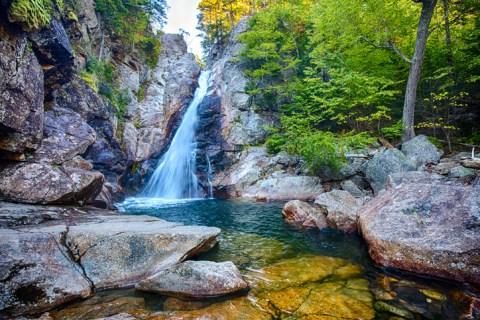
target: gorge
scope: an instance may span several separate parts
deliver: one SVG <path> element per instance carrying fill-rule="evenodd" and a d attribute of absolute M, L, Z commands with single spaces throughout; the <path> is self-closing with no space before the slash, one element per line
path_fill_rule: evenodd
<path fill-rule="evenodd" d="M 109 28 L 109 17 L 98 6 L 101 1 L 65 0 L 62 8 L 54 1 L 48 26 L 30 28 L 27 22 L 12 19 L 12 0 L 0 2 L 0 319 L 286 319 L 475 319 L 480 316 L 480 185 L 478 160 L 468 152 L 447 154 L 422 133 L 398 146 L 381 139 L 361 148 L 346 146 L 348 155 L 337 170 L 315 171 L 304 156 L 284 151 L 271 152 L 268 142 L 285 119 L 286 110 L 265 107 L 251 90 L 251 71 L 241 57 L 246 44 L 242 38 L 252 27 L 249 15 L 238 20 L 222 41 L 212 43 L 204 65 L 199 65 L 180 34 L 152 34 L 145 28 L 125 40 Z M 181 275 L 184 261 L 231 263 L 242 279 L 239 292 L 202 299 L 132 289 L 140 283 L 152 283 L 163 271 Z M 208 289 L 218 284 L 205 281 Z"/>

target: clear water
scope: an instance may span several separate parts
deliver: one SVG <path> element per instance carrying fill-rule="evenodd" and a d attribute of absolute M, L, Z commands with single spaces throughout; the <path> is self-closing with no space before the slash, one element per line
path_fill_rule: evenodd
<path fill-rule="evenodd" d="M 167 220 L 192 225 L 216 226 L 222 229 L 219 245 L 195 259 L 218 261 L 234 261 L 251 287 L 247 293 L 200 301 L 184 302 L 157 294 L 140 293 L 132 289 L 101 292 L 92 298 L 51 313 L 53 319 L 93 319 L 125 312 L 135 315 L 140 319 L 253 319 L 376 319 L 380 320 L 405 319 L 461 319 L 468 311 L 469 297 L 478 294 L 469 286 L 421 277 L 392 270 L 377 268 L 369 257 L 366 245 L 358 235 L 332 230 L 305 229 L 285 223 L 281 215 L 282 203 L 262 203 L 228 200 L 214 200 L 204 199 L 176 200 L 131 198 L 121 205 L 121 211 L 135 215 L 151 215 Z M 334 271 L 325 277 L 318 276 L 330 268 Z M 301 301 L 299 305 L 292 307 L 296 301 Z M 385 305 L 391 309 L 386 312 Z M 302 295 L 306 290 L 310 293 Z"/>
<path fill-rule="evenodd" d="M 198 106 L 206 95 L 207 95 L 211 80 L 211 73 L 207 71 L 203 71 L 199 78 L 199 86 L 195 92 L 194 98 L 190 104 L 175 135 L 169 148 L 165 154 L 161 159 L 158 166 L 142 192 L 142 196 L 149 198 L 180 199 L 185 198 L 200 198 L 204 196 L 203 191 L 199 185 L 198 179 L 196 175 L 196 140 L 195 136 L 198 120 L 197 112 Z"/>
<path fill-rule="evenodd" d="M 147 214 L 171 221 L 192 225 L 216 226 L 222 229 L 219 245 L 211 251 L 202 255 L 197 259 L 217 261 L 233 261 L 247 277 L 253 271 L 287 261 L 298 259 L 300 265 L 303 257 L 334 257 L 346 262 L 346 266 L 360 267 L 361 271 L 346 281 L 368 280 L 368 295 L 373 296 L 372 307 L 378 301 L 385 302 L 405 313 L 404 317 L 411 316 L 415 319 L 458 319 L 469 309 L 465 299 L 466 293 L 474 295 L 470 287 L 442 281 L 419 277 L 394 270 L 386 270 L 376 267 L 368 254 L 367 248 L 360 236 L 330 229 L 322 230 L 301 228 L 284 222 L 280 212 L 284 203 L 262 203 L 231 200 L 190 200 L 170 201 L 150 199 L 130 199 L 122 205 L 121 210 L 130 214 Z M 390 312 L 375 310 L 375 319 L 389 319 L 396 315 Z M 151 300 L 146 296 L 151 305 L 157 305 L 157 310 L 161 310 L 157 300 Z M 381 295 L 390 289 L 391 296 L 387 299 Z M 296 319 L 286 314 L 277 315 L 280 318 Z M 254 299 L 261 297 L 263 293 L 257 294 L 253 293 Z M 385 289 L 385 278 L 389 288 Z M 302 272 L 300 266 L 298 272 Z"/>

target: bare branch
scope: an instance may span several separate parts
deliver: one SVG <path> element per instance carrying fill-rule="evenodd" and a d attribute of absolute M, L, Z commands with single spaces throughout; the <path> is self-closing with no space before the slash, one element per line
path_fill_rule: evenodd
<path fill-rule="evenodd" d="M 403 60 L 410 64 L 411 64 L 412 61 L 404 54 L 400 51 L 392 41 L 388 41 L 389 46 L 394 50 L 396 54 L 400 56 Z"/>
<path fill-rule="evenodd" d="M 383 46 L 377 44 L 370 40 L 365 37 L 362 36 L 361 38 L 362 40 L 376 48 L 383 49 L 393 49 L 393 51 L 405 61 L 410 64 L 411 64 L 411 59 L 410 59 L 397 48 L 395 44 L 391 41 L 387 41 L 387 45 L 383 45 Z"/>

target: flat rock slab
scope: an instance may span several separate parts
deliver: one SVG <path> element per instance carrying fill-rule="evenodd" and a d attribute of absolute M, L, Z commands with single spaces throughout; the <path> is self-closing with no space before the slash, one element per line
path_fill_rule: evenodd
<path fill-rule="evenodd" d="M 129 286 L 164 269 L 172 266 L 213 246 L 216 242 L 216 236 L 221 232 L 218 228 L 195 226 L 187 226 L 177 223 L 173 223 L 147 216 L 119 216 L 115 217 L 109 217 L 100 223 L 94 222 L 76 225 L 70 227 L 66 236 L 66 243 L 81 263 L 87 275 L 94 283 L 96 288 L 102 289 Z"/>
<path fill-rule="evenodd" d="M 0 313 L 13 316 L 36 313 L 51 309 L 66 302 L 91 295 L 94 289 L 104 289 L 130 286 L 162 270 L 173 266 L 194 255 L 210 248 L 217 242 L 216 237 L 221 231 L 217 228 L 194 226 L 185 226 L 146 216 L 134 216 L 120 215 L 110 211 L 64 208 L 51 206 L 38 208 L 40 214 L 35 214 L 33 206 L 11 205 L 0 202 L 0 221 L 5 220 L 4 228 L 0 228 Z"/>
<path fill-rule="evenodd" d="M 465 187 L 458 184 L 444 182 L 436 179 L 427 179 L 410 183 L 406 180 L 402 183 L 391 183 L 392 187 L 369 202 L 357 212 L 359 230 L 370 247 L 369 252 L 373 259 L 378 263 L 384 266 L 407 270 L 413 272 L 480 284 L 480 186 Z"/>
<path fill-rule="evenodd" d="M 247 284 L 243 279 L 238 269 L 231 261 L 218 263 L 209 261 L 186 261 L 174 267 L 162 271 L 147 279 L 140 282 L 136 285 L 136 289 L 143 291 L 152 292 L 181 297 L 192 298 L 203 298 L 216 297 L 242 290 L 247 288 Z"/>

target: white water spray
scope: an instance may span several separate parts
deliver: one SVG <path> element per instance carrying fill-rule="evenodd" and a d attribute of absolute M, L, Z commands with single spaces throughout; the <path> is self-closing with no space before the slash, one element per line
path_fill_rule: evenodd
<path fill-rule="evenodd" d="M 210 85 L 211 73 L 206 71 L 201 73 L 199 80 L 199 86 L 195 92 L 194 98 L 188 108 L 168 150 L 162 158 L 157 168 L 142 192 L 142 196 L 150 198 L 179 199 L 200 198 L 205 195 L 199 184 L 196 174 L 196 141 L 195 136 L 198 120 L 197 112 L 198 106 L 208 93 L 208 88 Z"/>

